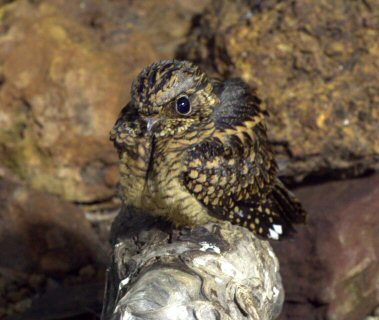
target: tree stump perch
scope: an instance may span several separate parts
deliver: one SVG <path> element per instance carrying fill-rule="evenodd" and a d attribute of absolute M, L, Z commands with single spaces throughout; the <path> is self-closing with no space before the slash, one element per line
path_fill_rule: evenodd
<path fill-rule="evenodd" d="M 183 228 L 178 230 L 166 222 L 130 207 L 123 207 L 114 222 L 112 228 L 113 260 L 107 274 L 107 282 L 103 309 L 102 320 L 140 320 L 144 319 L 165 320 L 194 319 L 198 320 L 227 319 L 233 320 L 246 319 L 268 320 L 277 318 L 280 313 L 284 298 L 284 293 L 281 280 L 278 261 L 269 243 L 258 239 L 246 229 L 226 223 L 210 223 L 192 228 Z"/>

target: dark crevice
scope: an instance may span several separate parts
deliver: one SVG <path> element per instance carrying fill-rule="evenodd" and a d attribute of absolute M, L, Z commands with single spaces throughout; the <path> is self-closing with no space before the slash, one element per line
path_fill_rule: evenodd
<path fill-rule="evenodd" d="M 5 84 L 6 80 L 4 75 L 2 74 L 0 74 L 0 88 Z"/>
<path fill-rule="evenodd" d="M 101 204 L 105 202 L 108 202 L 114 199 L 117 195 L 116 191 L 115 193 L 107 197 L 97 199 L 93 200 L 85 201 L 73 201 L 72 203 L 76 205 L 94 205 Z"/>
<path fill-rule="evenodd" d="M 361 169 L 357 175 L 357 169 L 355 168 L 340 170 L 330 170 L 330 168 L 323 171 L 314 172 L 308 175 L 300 182 L 297 182 L 291 177 L 282 176 L 281 179 L 288 187 L 292 189 L 296 189 L 302 187 L 309 186 L 318 185 L 330 182 L 351 179 L 360 179 L 368 177 L 373 175 L 377 173 L 377 171 L 373 169 L 369 168 Z"/>

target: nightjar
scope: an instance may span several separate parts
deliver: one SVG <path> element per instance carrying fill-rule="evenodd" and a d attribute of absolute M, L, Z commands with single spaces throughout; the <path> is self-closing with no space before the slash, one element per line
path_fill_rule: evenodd
<path fill-rule="evenodd" d="M 211 79 L 195 65 L 186 61 L 171 60 L 154 63 L 142 71 L 133 83 L 131 93 L 131 101 L 122 111 L 111 133 L 111 139 L 119 152 L 121 178 L 120 185 L 123 203 L 163 217 L 179 225 L 196 225 L 220 219 L 248 228 L 260 237 L 278 240 L 293 233 L 295 224 L 304 223 L 306 214 L 301 205 L 290 191 L 289 192 L 277 177 L 277 167 L 267 139 L 265 123 L 265 112 L 260 107 L 260 100 L 242 81 L 237 79 L 222 81 Z"/>

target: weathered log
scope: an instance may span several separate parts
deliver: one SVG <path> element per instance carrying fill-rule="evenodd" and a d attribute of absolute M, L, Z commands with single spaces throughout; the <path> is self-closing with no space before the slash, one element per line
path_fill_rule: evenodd
<path fill-rule="evenodd" d="M 176 229 L 166 222 L 150 216 L 133 208 L 123 207 L 114 223 L 112 231 L 113 261 L 107 273 L 107 280 L 102 319 L 107 320 L 178 319 L 234 319 L 257 319 L 261 320 L 277 318 L 281 310 L 284 296 L 278 261 L 269 243 L 258 239 L 246 229 L 226 223 L 212 223 L 192 228 Z"/>

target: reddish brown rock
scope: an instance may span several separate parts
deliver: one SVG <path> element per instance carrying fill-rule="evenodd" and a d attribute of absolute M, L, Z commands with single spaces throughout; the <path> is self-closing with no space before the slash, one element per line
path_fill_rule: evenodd
<path fill-rule="evenodd" d="M 270 112 L 270 135 L 279 156 L 282 174 L 300 180 L 307 175 L 339 174 L 356 175 L 379 166 L 379 20 L 379 1 L 359 1 L 298 0 L 292 1 L 222 0 L 212 2 L 202 16 L 184 49 L 183 56 L 201 63 L 223 77 L 241 77 L 253 87 L 257 87 L 259 92 Z"/>
<path fill-rule="evenodd" d="M 3 14 L 0 24 L 3 31 L 0 37 L 0 62 L 4 82 L 0 90 L 0 102 L 2 113 L 0 120 L 0 156 L 2 163 L 28 182 L 33 187 L 60 194 L 71 200 L 82 201 L 91 201 L 114 194 L 113 187 L 105 184 L 104 179 L 109 169 L 117 164 L 117 160 L 108 141 L 108 132 L 123 101 L 124 78 L 115 64 L 114 57 L 104 50 L 100 50 L 99 45 L 90 32 L 49 5 L 33 6 L 25 1 L 18 1 L 2 8 Z"/>
<path fill-rule="evenodd" d="M 379 214 L 379 174 L 365 178 L 336 182 L 331 182 L 315 186 L 304 187 L 298 190 L 297 194 L 309 212 L 309 221 L 307 226 L 299 230 L 297 237 L 293 241 L 274 243 L 274 248 L 280 261 L 282 277 L 286 292 L 286 303 L 281 319 L 315 319 L 352 320 L 361 319 L 370 314 L 379 303 Z"/>
<path fill-rule="evenodd" d="M 38 1 L 19 0 L 0 5 L 0 164 L 33 187 L 61 195 L 67 199 L 80 202 L 94 202 L 114 196 L 118 175 L 117 164 L 118 158 L 108 138 L 108 133 L 123 105 L 127 102 L 132 80 L 141 69 L 153 61 L 165 58 L 172 58 L 176 47 L 188 31 L 192 15 L 203 7 L 200 0 L 181 0 L 179 6 L 167 0 L 158 2 L 114 1 L 64 1 L 60 0 Z M 192 4 L 197 4 L 194 9 L 190 9 Z"/>
<path fill-rule="evenodd" d="M 77 270 L 89 264 L 102 265 L 106 260 L 105 245 L 101 243 L 80 209 L 56 196 L 28 189 L 21 185 L 4 180 L 0 180 L 0 201 L 1 205 L 0 220 L 0 268 L 12 270 L 12 272 L 36 272 L 55 275 L 62 275 L 68 272 Z"/>

